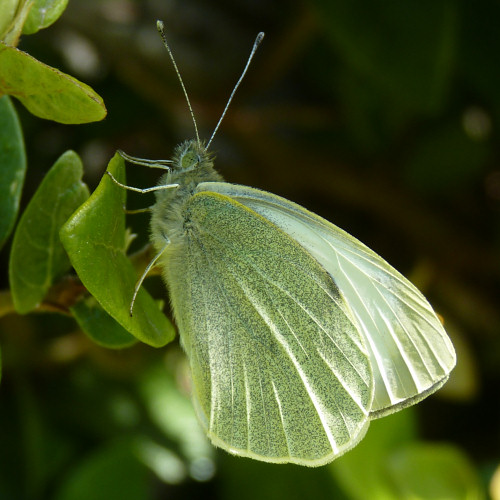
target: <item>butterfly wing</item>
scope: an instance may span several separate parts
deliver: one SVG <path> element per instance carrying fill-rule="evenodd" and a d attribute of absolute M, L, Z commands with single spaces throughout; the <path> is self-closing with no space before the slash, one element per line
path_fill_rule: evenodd
<path fill-rule="evenodd" d="M 375 385 L 375 393 L 370 416 L 377 418 L 419 401 L 442 386 L 456 363 L 455 352 L 453 346 L 431 306 L 418 290 L 405 278 L 374 252 L 344 231 L 300 206 L 280 197 L 256 189 L 224 183 L 205 183 L 198 186 L 199 190 L 209 189 L 230 197 L 248 207 L 279 227 L 301 245 L 330 274 L 350 308 L 364 337 L 370 356 Z"/>
<path fill-rule="evenodd" d="M 183 345 L 189 357 L 193 382 L 193 399 L 200 420 L 212 442 L 232 453 L 277 463 L 290 462 L 312 466 L 327 463 L 356 444 L 366 431 L 373 394 L 372 376 L 367 351 L 350 311 L 328 273 L 295 241 L 264 218 L 230 198 L 214 193 L 203 192 L 192 197 L 185 208 L 184 236 L 175 244 L 163 267 Z"/>

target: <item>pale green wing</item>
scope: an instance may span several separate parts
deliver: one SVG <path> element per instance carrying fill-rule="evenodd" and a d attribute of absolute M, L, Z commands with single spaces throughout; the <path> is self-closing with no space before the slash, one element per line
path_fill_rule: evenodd
<path fill-rule="evenodd" d="M 247 206 L 278 226 L 304 247 L 324 268 L 332 277 L 352 311 L 369 348 L 375 384 L 375 395 L 371 411 L 373 417 L 379 417 L 419 401 L 442 386 L 456 363 L 455 352 L 452 344 L 432 308 L 423 296 L 412 284 L 380 257 L 352 236 L 322 218 L 283 198 L 255 189 L 223 183 L 203 183 L 197 189 L 215 191 L 230 197 Z"/>
<path fill-rule="evenodd" d="M 193 383 L 193 398 L 200 421 L 214 444 L 234 454 L 276 463 L 291 462 L 312 467 L 327 463 L 356 444 L 366 431 L 373 394 L 372 376 L 366 347 L 350 313 L 330 276 L 303 248 L 275 226 L 239 203 L 215 193 L 201 193 L 192 197 L 186 207 L 183 237 L 170 248 L 163 266 L 182 342 L 190 360 Z"/>

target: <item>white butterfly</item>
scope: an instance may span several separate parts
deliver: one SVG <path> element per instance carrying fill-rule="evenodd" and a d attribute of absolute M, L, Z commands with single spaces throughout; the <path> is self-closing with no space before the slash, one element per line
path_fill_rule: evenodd
<path fill-rule="evenodd" d="M 223 182 L 205 146 L 197 139 L 179 145 L 172 161 L 158 163 L 126 157 L 133 162 L 167 169 L 158 186 L 141 191 L 156 191 L 157 202 L 152 210 L 151 233 L 157 255 L 139 281 L 137 291 L 148 270 L 158 261 L 162 268 L 183 345 L 189 359 L 193 383 L 193 400 L 200 422 L 213 443 L 231 453 L 273 463 L 290 462 L 310 466 L 324 465 L 356 445 L 365 433 L 370 421 L 417 402 L 443 386 L 456 362 L 454 349 L 433 309 L 417 289 L 373 251 L 336 226 L 288 200 L 260 190 Z M 251 60 L 260 36 L 228 105 Z"/>

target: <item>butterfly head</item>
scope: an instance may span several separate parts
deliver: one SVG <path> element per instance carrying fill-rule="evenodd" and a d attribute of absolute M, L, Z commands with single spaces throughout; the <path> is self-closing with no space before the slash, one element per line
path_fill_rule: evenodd
<path fill-rule="evenodd" d="M 172 163 L 174 170 L 180 173 L 187 172 L 205 167 L 208 164 L 213 165 L 213 157 L 207 150 L 204 144 L 197 140 L 189 140 L 178 145 L 174 153 L 173 161 Z"/>
<path fill-rule="evenodd" d="M 199 182 L 218 181 L 223 179 L 214 169 L 214 155 L 209 153 L 204 143 L 197 140 L 190 140 L 182 143 L 177 146 L 174 152 L 171 165 L 171 172 L 166 176 L 160 180 L 160 183 L 168 184 L 177 183 L 185 188 L 190 192 Z"/>

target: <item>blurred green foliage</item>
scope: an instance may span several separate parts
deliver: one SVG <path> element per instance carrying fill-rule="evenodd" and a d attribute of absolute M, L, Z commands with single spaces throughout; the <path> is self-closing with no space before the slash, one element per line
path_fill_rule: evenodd
<path fill-rule="evenodd" d="M 52 1 L 4 0 L 0 16 L 0 91 L 21 100 L 39 119 L 5 95 L 0 100 L 0 239 L 4 244 L 1 255 L 0 336 L 2 379 L 0 387 L 0 498 L 76 500 L 80 498 L 133 499 L 192 498 L 481 499 L 499 500 L 500 410 L 497 402 L 500 379 L 500 222 L 499 124 L 500 119 L 499 4 L 490 0 L 423 0 L 419 2 L 314 0 L 238 1 L 90 0 Z M 88 296 L 74 275 L 46 272 L 28 309 L 37 308 L 27 316 L 16 312 L 7 274 L 16 240 L 28 221 L 14 225 L 18 212 L 50 217 L 53 202 L 46 188 L 57 159 L 70 148 L 83 160 L 84 181 L 93 192 L 116 148 L 144 158 L 167 158 L 176 144 L 194 134 L 181 89 L 155 28 L 156 19 L 163 19 L 174 54 L 187 87 L 203 137 L 209 137 L 241 69 L 257 31 L 266 31 L 266 38 L 214 142 L 218 168 L 227 180 L 269 190 L 308 207 L 362 240 L 415 282 L 441 315 L 457 350 L 458 364 L 446 386 L 421 404 L 373 423 L 365 439 L 355 449 L 328 466 L 313 470 L 290 466 L 275 466 L 229 456 L 212 448 L 199 430 L 189 400 L 189 382 L 185 360 L 176 342 L 161 350 L 136 342 Z M 126 220 L 138 238 L 126 233 L 118 197 L 107 184 L 104 199 L 90 201 L 83 207 L 103 209 L 121 228 L 111 254 L 103 257 L 118 262 L 130 248 L 132 264 L 139 274 L 148 261 L 146 215 L 130 215 Z M 127 184 L 151 187 L 157 180 L 154 171 L 130 165 Z M 155 299 L 169 302 L 162 284 L 155 276 L 144 283 Z M 145 208 L 153 199 L 130 195 L 127 208 Z M 105 121 L 74 126 L 62 125 L 103 119 L 105 111 L 100 95 L 109 111 Z M 97 286 L 116 298 L 103 284 L 107 276 L 96 275 Z M 54 270 L 64 272 L 68 263 L 62 256 Z M 31 269 L 18 262 L 17 277 Z M 28 172 L 20 201 L 27 156 Z M 160 346 L 168 338 L 148 342 Z M 46 230 L 35 220 L 36 231 Z"/>

